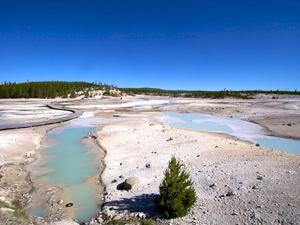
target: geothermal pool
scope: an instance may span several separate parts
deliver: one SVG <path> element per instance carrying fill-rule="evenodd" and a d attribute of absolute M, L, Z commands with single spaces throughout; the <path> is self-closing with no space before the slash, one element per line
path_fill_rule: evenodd
<path fill-rule="evenodd" d="M 89 150 L 87 145 L 82 142 L 83 138 L 90 132 L 93 131 L 93 127 L 72 126 L 68 126 L 50 132 L 49 138 L 56 143 L 48 147 L 42 151 L 42 158 L 36 170 L 44 171 L 46 167 L 48 171 L 34 176 L 37 182 L 46 180 L 49 186 L 59 186 L 63 189 L 68 201 L 64 201 L 63 207 L 68 211 L 69 210 L 73 211 L 72 215 L 73 219 L 80 221 L 86 221 L 95 216 L 99 208 L 97 195 L 100 196 L 99 190 L 96 185 L 92 185 L 89 179 L 98 175 L 97 164 L 95 155 Z M 47 216 L 43 205 L 31 209 L 33 215 L 42 217 Z M 75 205 L 66 209 L 65 204 L 71 202 Z"/>
<path fill-rule="evenodd" d="M 300 154 L 300 140 L 270 136 L 267 135 L 263 127 L 257 124 L 246 121 L 240 119 L 223 117 L 197 113 L 185 113 L 167 112 L 163 115 L 165 115 L 166 121 L 172 126 L 178 128 L 190 129 L 192 130 L 201 131 L 218 132 L 228 134 L 239 138 L 240 139 L 249 141 L 260 144 L 264 148 L 277 150 L 291 153 L 296 154 Z"/>

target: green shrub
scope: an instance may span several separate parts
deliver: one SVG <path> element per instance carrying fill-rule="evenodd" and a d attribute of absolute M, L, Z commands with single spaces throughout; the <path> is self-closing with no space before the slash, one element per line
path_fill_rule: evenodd
<path fill-rule="evenodd" d="M 165 176 L 159 188 L 160 194 L 159 202 L 158 203 L 160 208 L 168 217 L 172 218 L 181 217 L 187 215 L 192 207 L 196 201 L 196 194 L 189 174 L 186 170 L 184 165 L 178 160 L 173 156 L 170 161 L 168 168 L 165 172 Z"/>

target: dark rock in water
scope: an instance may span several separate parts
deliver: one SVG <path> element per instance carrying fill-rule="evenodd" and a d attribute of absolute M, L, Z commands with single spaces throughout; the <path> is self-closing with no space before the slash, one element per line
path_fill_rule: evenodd
<path fill-rule="evenodd" d="M 151 167 L 150 163 L 147 163 L 146 166 L 146 168 L 150 168 Z"/>
<path fill-rule="evenodd" d="M 71 207 L 75 204 L 71 203 L 68 203 L 64 206 L 67 207 Z"/>

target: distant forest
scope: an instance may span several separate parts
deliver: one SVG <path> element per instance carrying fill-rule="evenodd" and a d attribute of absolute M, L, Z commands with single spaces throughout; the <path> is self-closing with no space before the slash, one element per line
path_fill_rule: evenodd
<path fill-rule="evenodd" d="M 296 90 L 294 91 L 283 91 L 275 90 L 265 91 L 261 90 L 245 91 L 233 91 L 229 90 L 215 91 L 172 90 L 168 90 L 153 88 L 118 88 L 114 86 L 100 83 L 78 82 L 50 81 L 46 81 L 44 82 L 26 82 L 22 83 L 4 82 L 0 84 L 0 98 L 57 98 L 55 97 L 69 98 L 67 97 L 73 98 L 77 96 L 77 93 L 81 91 L 88 95 L 87 91 L 92 89 L 97 90 L 105 88 L 115 88 L 120 90 L 130 95 L 142 94 L 146 95 L 163 96 L 181 97 L 204 98 L 227 98 L 225 97 L 234 98 L 251 99 L 256 94 L 262 93 L 267 94 L 281 94 L 300 95 L 300 92 Z"/>
<path fill-rule="evenodd" d="M 186 90 L 168 90 L 153 88 L 120 88 L 120 90 L 127 93 L 128 94 L 142 94 L 146 95 L 163 96 L 182 97 L 203 98 L 212 98 L 216 99 L 229 97 L 230 98 L 236 98 L 249 99 L 254 98 L 254 95 L 262 93 L 263 94 L 281 94 L 300 95 L 300 92 L 296 90 L 294 91 L 285 91 L 275 90 L 265 91 L 261 90 L 239 91 L 226 90 L 218 91 L 208 91 Z"/>
<path fill-rule="evenodd" d="M 70 97 L 76 97 L 76 92 L 83 91 L 87 89 L 101 89 L 104 87 L 108 87 L 110 86 L 99 83 L 77 82 L 52 81 L 46 81 L 44 82 L 27 82 L 21 83 L 3 82 L 0 86 L 0 98 L 52 98 L 61 97 L 65 98 Z"/>

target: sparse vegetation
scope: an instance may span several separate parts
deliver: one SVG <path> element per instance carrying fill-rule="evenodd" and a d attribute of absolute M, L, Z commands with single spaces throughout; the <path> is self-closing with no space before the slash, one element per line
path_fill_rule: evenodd
<path fill-rule="evenodd" d="M 165 176 L 159 188 L 160 194 L 160 198 L 158 204 L 160 208 L 168 217 L 173 218 L 180 217 L 184 216 L 188 214 L 191 208 L 196 202 L 196 194 L 189 174 L 186 170 L 184 164 L 183 164 L 173 156 L 170 161 L 168 168 L 165 172 Z"/>
<path fill-rule="evenodd" d="M 137 225 L 159 225 L 159 222 L 156 221 L 152 219 L 142 219 L 135 217 L 128 217 L 119 219 L 115 219 L 109 218 L 106 216 L 104 216 L 104 225 L 130 225 L 128 224 Z"/>
<path fill-rule="evenodd" d="M 19 218 L 23 218 L 24 219 L 29 220 L 29 217 L 22 205 L 20 201 L 18 200 L 14 200 L 13 202 L 12 200 L 13 209 L 15 210 L 14 215 Z"/>
<path fill-rule="evenodd" d="M 22 205 L 19 200 L 15 200 L 10 203 L 12 204 L 5 203 L 7 202 L 0 201 L 0 208 L 8 208 L 14 210 L 13 212 L 13 216 L 17 218 L 15 219 L 20 219 L 25 221 L 29 221 L 30 219 L 28 215 Z"/>

